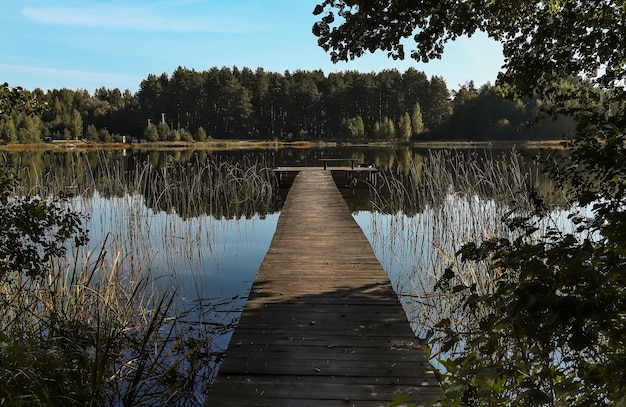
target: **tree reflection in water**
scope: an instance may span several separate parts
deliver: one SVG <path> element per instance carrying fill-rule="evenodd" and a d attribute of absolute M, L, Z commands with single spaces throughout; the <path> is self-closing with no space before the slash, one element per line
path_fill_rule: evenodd
<path fill-rule="evenodd" d="M 446 266 L 455 262 L 454 254 L 465 240 L 491 235 L 502 228 L 501 217 L 513 208 L 510 203 L 528 193 L 531 184 L 545 195 L 554 194 L 553 189 L 515 152 L 498 154 L 488 151 L 413 150 L 406 148 L 359 148 L 350 149 L 293 149 L 211 153 L 206 151 L 167 152 L 147 151 L 128 153 L 105 151 L 13 154 L 6 164 L 19 174 L 23 182 L 16 194 L 27 192 L 45 196 L 72 193 L 74 208 L 89 216 L 86 223 L 94 251 L 106 237 L 109 252 L 120 256 L 125 267 L 149 275 L 156 291 L 173 290 L 177 303 L 171 321 L 195 355 L 193 361 L 178 368 L 181 375 L 191 376 L 192 394 L 201 395 L 211 382 L 258 268 L 271 241 L 286 190 L 274 188 L 271 170 L 274 166 L 321 166 L 319 158 L 357 158 L 360 162 L 373 163 L 381 170 L 381 177 L 372 188 L 343 189 L 343 194 L 390 276 L 418 335 L 425 336 L 433 319 L 456 312 L 454 298 L 437 297 L 432 290 Z M 488 286 L 491 278 L 481 270 L 472 269 L 465 273 L 469 281 Z"/>

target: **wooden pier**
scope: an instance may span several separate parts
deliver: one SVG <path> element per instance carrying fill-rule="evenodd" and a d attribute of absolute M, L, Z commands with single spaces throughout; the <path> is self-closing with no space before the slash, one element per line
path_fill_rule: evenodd
<path fill-rule="evenodd" d="M 397 395 L 409 395 L 413 402 L 427 401 L 438 394 L 439 386 L 393 290 L 387 275 L 373 253 L 372 247 L 355 221 L 328 171 L 319 169 L 300 172 L 293 183 L 281 212 L 274 237 L 268 252 L 260 267 L 239 323 L 235 329 L 217 378 L 208 395 L 204 406 L 387 406 Z"/>
<path fill-rule="evenodd" d="M 343 182 L 347 185 L 351 184 L 353 180 L 361 179 L 373 185 L 377 182 L 375 176 L 378 171 L 378 169 L 372 166 L 371 167 L 367 166 L 363 167 L 355 166 L 353 161 L 351 166 L 328 166 L 328 162 L 332 160 L 330 159 L 323 160 L 323 169 L 333 174 L 342 174 L 337 177 L 337 181 Z M 272 170 L 276 175 L 277 180 L 279 185 L 289 184 L 294 177 L 298 174 L 305 171 L 319 171 L 321 167 L 277 167 Z"/>

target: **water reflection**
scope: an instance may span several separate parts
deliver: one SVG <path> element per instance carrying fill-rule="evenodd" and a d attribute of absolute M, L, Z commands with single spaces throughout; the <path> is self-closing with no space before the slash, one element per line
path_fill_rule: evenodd
<path fill-rule="evenodd" d="M 268 248 L 276 227 L 278 212 L 263 216 L 219 218 L 209 215 L 203 215 L 192 218 L 181 217 L 176 212 L 156 211 L 148 206 L 144 197 L 137 194 L 127 194 L 121 197 L 104 197 L 97 193 L 79 196 L 72 200 L 75 209 L 91 214 L 86 223 L 90 239 L 90 249 L 96 252 L 106 236 L 109 243 L 107 249 L 120 255 L 125 266 L 137 270 L 145 270 L 162 290 L 172 289 L 176 291 L 180 313 L 186 315 L 187 323 L 195 325 L 203 325 L 206 330 L 214 330 L 212 349 L 218 357 L 225 350 L 232 328 L 243 306 L 255 275 Z"/>
<path fill-rule="evenodd" d="M 110 151 L 64 152 L 47 153 L 31 152 L 11 154 L 5 164 L 24 180 L 16 193 L 45 196 L 72 193 L 74 207 L 89 216 L 87 223 L 92 250 L 96 251 L 106 238 L 110 252 L 119 252 L 126 266 L 151 273 L 160 288 L 175 288 L 185 323 L 210 335 L 213 367 L 224 350 L 256 273 L 271 241 L 287 188 L 274 189 L 270 168 L 277 166 L 321 166 L 319 158 L 356 158 L 361 162 L 374 164 L 381 169 L 381 178 L 374 188 L 341 188 L 342 194 L 391 278 L 418 333 L 426 321 L 449 311 L 449 302 L 431 303 L 432 287 L 462 242 L 503 232 L 500 218 L 530 185 L 542 186 L 541 178 L 533 174 L 534 168 L 511 158 L 507 152 L 475 151 L 446 156 L 419 149 L 358 147 L 349 149 L 328 148 L 214 152 L 204 151 L 137 151 L 125 153 Z M 212 379 L 209 368 L 207 383 Z"/>
<path fill-rule="evenodd" d="M 466 242 L 479 242 L 496 237 L 503 237 L 513 240 L 522 232 L 511 230 L 502 220 L 510 216 L 531 216 L 533 202 L 541 197 L 550 215 L 536 223 L 536 237 L 542 236 L 549 226 L 557 225 L 562 230 L 572 230 L 572 223 L 568 217 L 572 209 L 565 201 L 563 193 L 538 171 L 536 166 L 514 151 L 494 157 L 486 153 L 453 151 L 433 152 L 426 159 L 413 164 L 415 168 L 406 175 L 387 174 L 384 185 L 388 192 L 374 195 L 374 205 L 388 210 L 361 211 L 353 215 L 370 241 L 379 260 L 387 272 L 417 335 L 423 337 L 433 333 L 435 325 L 445 318 L 467 327 L 472 324 L 461 305 L 463 293 L 440 292 L 434 287 L 449 266 L 454 272 L 459 284 L 467 287 L 474 286 L 479 293 L 491 292 L 498 273 L 482 263 L 462 263 L 456 254 Z"/>

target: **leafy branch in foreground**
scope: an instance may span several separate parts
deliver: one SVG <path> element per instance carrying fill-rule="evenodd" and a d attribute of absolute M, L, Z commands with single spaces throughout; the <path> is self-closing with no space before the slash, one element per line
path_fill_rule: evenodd
<path fill-rule="evenodd" d="M 5 175 L 4 169 L 0 169 L 0 231 L 0 278 L 4 278 L 8 274 L 15 272 L 24 273 L 31 278 L 40 278 L 44 276 L 47 269 L 47 264 L 51 259 L 65 256 L 66 250 L 65 242 L 72 239 L 77 248 L 87 242 L 86 232 L 81 229 L 81 219 L 78 214 L 64 210 L 62 206 L 65 200 L 63 197 L 44 199 L 37 197 L 14 197 L 9 193 L 13 180 Z"/>
<path fill-rule="evenodd" d="M 464 311 L 476 320 L 472 327 L 456 325 L 446 319 L 437 325 L 444 333 L 444 352 L 460 345 L 464 349 L 442 362 L 446 370 L 441 377 L 445 390 L 444 404 L 475 405 L 487 400 L 508 405 L 580 405 L 609 406 L 626 404 L 626 233 L 626 171 L 621 164 L 626 160 L 626 136 L 622 128 L 609 124 L 612 118 L 601 118 L 592 110 L 583 117 L 581 108 L 578 112 L 578 137 L 568 143 L 569 151 L 561 156 L 543 155 L 543 165 L 557 184 L 567 190 L 569 199 L 588 211 L 572 211 L 569 218 L 573 226 L 567 230 L 557 223 L 538 236 L 536 223 L 547 216 L 544 205 L 538 204 L 530 217 L 511 217 L 505 221 L 520 236 L 514 239 L 495 238 L 479 243 L 469 243 L 458 253 L 464 262 L 484 262 L 501 275 L 490 293 L 477 293 L 476 287 L 458 284 L 457 276 L 450 270 L 439 283 L 441 289 L 466 293 Z"/>

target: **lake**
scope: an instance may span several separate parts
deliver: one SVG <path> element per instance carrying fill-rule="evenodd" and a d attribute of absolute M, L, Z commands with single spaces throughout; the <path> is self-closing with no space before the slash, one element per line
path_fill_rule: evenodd
<path fill-rule="evenodd" d="M 363 182 L 356 185 L 338 181 L 340 189 L 355 219 L 367 236 L 399 295 L 417 336 L 425 337 L 429 327 L 437 318 L 454 312 L 453 298 L 442 300 L 433 293 L 433 286 L 447 266 L 463 267 L 454 256 L 464 242 L 509 233 L 500 221 L 526 192 L 524 184 L 531 183 L 547 195 L 554 196 L 553 188 L 532 163 L 510 148 L 470 149 L 459 150 L 361 146 L 346 148 L 292 148 L 225 151 L 183 150 L 70 151 L 5 153 L 5 161 L 21 179 L 20 194 L 47 196 L 71 193 L 70 206 L 85 215 L 85 226 L 89 233 L 89 249 L 96 254 L 104 250 L 117 256 L 115 263 L 148 275 L 156 290 L 173 290 L 179 323 L 185 325 L 190 335 L 204 338 L 209 342 L 204 351 L 204 368 L 199 370 L 202 377 L 192 392 L 200 400 L 214 377 L 255 275 L 271 241 L 288 186 L 275 187 L 270 169 L 277 166 L 321 166 L 321 158 L 352 158 L 378 167 L 382 173 L 373 186 Z M 487 285 L 491 282 L 479 270 L 471 269 L 465 275 L 474 282 Z"/>

